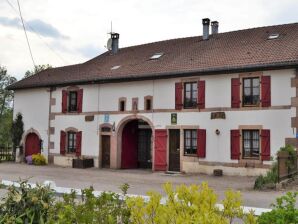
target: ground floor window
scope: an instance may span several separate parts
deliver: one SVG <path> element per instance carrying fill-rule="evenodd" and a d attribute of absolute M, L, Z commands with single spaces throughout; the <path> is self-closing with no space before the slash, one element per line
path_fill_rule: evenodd
<path fill-rule="evenodd" d="M 198 154 L 197 153 L 197 130 L 184 130 L 184 155 Z"/>
<path fill-rule="evenodd" d="M 260 141 L 259 130 L 244 130 L 242 131 L 243 141 L 243 158 L 258 158 L 260 154 Z"/>
<path fill-rule="evenodd" d="M 67 153 L 75 153 L 76 151 L 76 133 L 74 132 L 68 132 L 67 137 L 68 141 L 66 142 L 68 143 L 67 146 Z"/>

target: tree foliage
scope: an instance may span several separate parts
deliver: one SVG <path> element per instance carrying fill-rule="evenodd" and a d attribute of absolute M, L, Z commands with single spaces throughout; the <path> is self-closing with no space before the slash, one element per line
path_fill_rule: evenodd
<path fill-rule="evenodd" d="M 43 64 L 45 65 L 36 65 L 33 70 L 30 70 L 26 71 L 25 76 L 24 74 L 24 78 L 26 78 L 36 74 L 42 71 L 47 69 L 52 68 L 52 66 L 48 64 Z"/>
<path fill-rule="evenodd" d="M 13 76 L 8 75 L 7 70 L 5 67 L 0 66 L 0 120 L 1 118 L 5 112 L 6 109 L 12 107 L 13 95 L 13 91 L 9 90 L 6 89 L 6 87 L 16 82 L 16 78 L 12 77 Z"/>
<path fill-rule="evenodd" d="M 12 140 L 14 148 L 15 148 L 19 145 L 22 138 L 22 136 L 24 132 L 24 128 L 23 117 L 21 113 L 18 113 L 16 116 L 15 120 L 13 121 L 12 128 Z"/>

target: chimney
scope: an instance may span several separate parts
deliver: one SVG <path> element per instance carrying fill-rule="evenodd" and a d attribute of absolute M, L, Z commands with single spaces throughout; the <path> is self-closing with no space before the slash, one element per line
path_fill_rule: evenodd
<path fill-rule="evenodd" d="M 208 40 L 209 38 L 209 31 L 210 19 L 208 18 L 204 18 L 203 20 L 202 18 L 203 30 L 203 40 Z"/>
<path fill-rule="evenodd" d="M 213 21 L 212 20 L 211 25 L 212 34 L 218 34 L 218 29 L 219 25 L 218 21 Z"/>
<path fill-rule="evenodd" d="M 117 33 L 111 33 L 112 44 L 111 49 L 112 47 L 112 52 L 113 54 L 117 54 L 117 53 L 119 49 L 119 36 L 121 36 Z"/>

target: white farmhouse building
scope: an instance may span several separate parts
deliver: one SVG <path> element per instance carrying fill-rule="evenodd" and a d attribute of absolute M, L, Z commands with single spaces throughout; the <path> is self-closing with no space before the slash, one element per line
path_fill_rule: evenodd
<path fill-rule="evenodd" d="M 210 173 L 219 168 L 226 174 L 235 175 L 257 175 L 269 168 L 278 149 L 286 144 L 296 145 L 296 129 L 298 122 L 296 111 L 298 104 L 297 92 L 298 80 L 298 23 L 265 27 L 222 33 L 218 33 L 218 22 L 211 22 L 211 34 L 209 34 L 210 19 L 203 19 L 203 35 L 199 36 L 163 41 L 118 49 L 119 34 L 115 33 L 111 34 L 112 46 L 110 50 L 84 63 L 68 66 L 48 69 L 14 84 L 8 87 L 15 91 L 14 114 L 21 112 L 24 120 L 25 130 L 22 142 L 26 155 L 40 152 L 46 156 L 49 162 L 63 166 L 71 166 L 73 158 L 80 156 L 93 158 L 95 166 L 122 169 L 148 168 L 154 171 L 177 171 L 189 173 L 197 172 Z"/>

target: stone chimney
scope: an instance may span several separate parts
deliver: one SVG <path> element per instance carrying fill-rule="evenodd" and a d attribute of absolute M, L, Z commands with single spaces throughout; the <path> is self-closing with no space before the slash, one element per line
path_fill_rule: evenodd
<path fill-rule="evenodd" d="M 218 21 L 212 21 L 211 24 L 212 36 L 214 34 L 218 34 L 218 29 L 219 25 Z"/>
<path fill-rule="evenodd" d="M 209 33 L 210 19 L 208 18 L 204 18 L 203 20 L 202 18 L 203 30 L 203 40 L 208 40 L 209 38 Z"/>
<path fill-rule="evenodd" d="M 117 53 L 119 49 L 119 36 L 121 36 L 117 33 L 111 33 L 112 45 L 111 50 L 112 48 L 112 53 L 114 54 L 118 54 Z"/>

